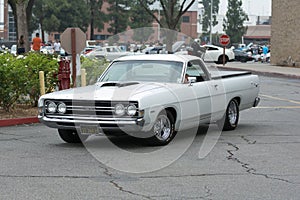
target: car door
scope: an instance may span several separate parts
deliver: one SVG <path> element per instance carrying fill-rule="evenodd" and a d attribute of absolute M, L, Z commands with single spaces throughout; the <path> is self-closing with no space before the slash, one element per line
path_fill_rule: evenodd
<path fill-rule="evenodd" d="M 225 89 L 222 79 L 211 79 L 210 74 L 207 68 L 202 60 L 193 60 L 188 63 L 186 73 L 191 77 L 196 77 L 195 81 L 192 85 L 192 88 L 197 97 L 197 102 L 199 106 L 199 110 L 200 120 L 201 123 L 214 121 L 220 118 L 220 115 L 222 115 L 226 106 L 226 101 L 227 103 Z"/>
<path fill-rule="evenodd" d="M 204 63 L 199 59 L 196 60 L 192 60 L 188 62 L 186 68 L 186 72 L 184 72 L 188 75 L 189 79 L 189 83 L 187 83 L 187 87 L 190 92 L 191 96 L 192 99 L 193 97 L 193 102 L 191 102 L 192 108 L 191 107 L 187 108 L 189 109 L 189 113 L 190 119 L 188 119 L 188 123 L 189 122 L 191 126 L 196 126 L 200 124 L 198 123 L 205 123 L 210 121 L 211 111 L 211 105 L 212 107 L 210 89 L 207 83 L 208 83 L 209 79 L 209 75 L 206 69 L 207 68 L 203 68 Z"/>

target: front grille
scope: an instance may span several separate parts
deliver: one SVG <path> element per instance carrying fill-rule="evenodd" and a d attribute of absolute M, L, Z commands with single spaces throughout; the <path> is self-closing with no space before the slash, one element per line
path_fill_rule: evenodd
<path fill-rule="evenodd" d="M 45 104 L 47 107 L 47 102 L 51 101 L 57 104 L 61 102 L 65 103 L 67 107 L 67 110 L 65 114 L 61 114 L 57 112 L 55 113 L 49 113 L 49 112 L 46 107 L 45 110 L 45 115 L 49 117 L 54 116 L 61 116 L 62 118 L 71 116 L 82 117 L 87 118 L 85 117 L 98 118 L 112 118 L 116 117 L 114 114 L 114 106 L 121 103 L 122 104 L 126 107 L 126 105 L 133 104 L 138 108 L 138 103 L 134 101 L 98 101 L 76 100 L 52 100 L 48 99 L 50 100 L 45 100 Z M 122 118 L 134 118 L 138 117 L 138 111 L 134 116 L 130 116 L 126 115 L 122 116 Z"/>

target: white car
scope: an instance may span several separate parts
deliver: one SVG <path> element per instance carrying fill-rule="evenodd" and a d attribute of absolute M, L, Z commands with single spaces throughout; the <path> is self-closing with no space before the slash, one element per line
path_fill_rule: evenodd
<path fill-rule="evenodd" d="M 203 45 L 204 48 L 205 46 L 206 51 L 204 55 L 204 61 L 207 62 L 214 62 L 218 64 L 222 64 L 223 62 L 223 48 L 221 47 L 216 46 L 212 45 Z M 225 49 L 225 63 L 230 62 L 228 61 L 232 61 L 236 58 L 235 57 L 234 53 L 232 49 Z"/>
<path fill-rule="evenodd" d="M 92 50 L 86 54 L 85 55 L 86 57 L 91 58 L 104 58 L 110 61 L 114 60 L 115 59 L 120 57 L 125 56 L 132 54 L 131 52 L 122 51 L 118 46 L 106 46 L 104 47 L 97 47 Z"/>
<path fill-rule="evenodd" d="M 52 54 L 50 55 L 54 54 L 54 51 L 53 46 L 43 46 L 40 48 L 40 52 L 44 54 Z"/>
<path fill-rule="evenodd" d="M 104 133 L 108 135 L 115 131 L 119 131 L 133 136 L 142 138 L 154 145 L 166 145 L 175 137 L 177 131 L 199 126 L 199 124 L 216 122 L 222 130 L 232 130 L 237 127 L 239 118 L 239 111 L 255 107 L 259 102 L 259 80 L 257 75 L 253 75 L 249 72 L 232 72 L 228 71 L 220 72 L 208 69 L 202 60 L 198 57 L 187 55 L 161 54 L 148 55 L 127 56 L 114 60 L 101 76 L 95 85 L 55 92 L 41 96 L 38 103 L 39 111 L 38 117 L 41 122 L 50 127 L 58 129 L 60 137 L 65 141 L 71 143 L 76 143 L 86 139 L 90 135 L 96 135 Z"/>

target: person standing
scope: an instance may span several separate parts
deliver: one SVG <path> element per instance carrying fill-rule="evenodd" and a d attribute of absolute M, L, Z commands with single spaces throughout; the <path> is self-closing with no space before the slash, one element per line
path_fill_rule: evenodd
<path fill-rule="evenodd" d="M 56 40 L 53 45 L 53 46 L 55 53 L 55 54 L 60 55 L 61 47 L 61 45 L 59 41 L 57 40 Z"/>
<path fill-rule="evenodd" d="M 40 37 L 39 38 L 39 33 L 36 33 L 36 37 L 33 38 L 32 43 L 32 48 L 34 51 L 38 51 L 39 52 L 41 47 L 42 41 Z"/>
<path fill-rule="evenodd" d="M 20 55 L 25 53 L 25 44 L 24 37 L 25 36 L 21 35 L 18 41 L 17 48 L 17 54 Z"/>
<path fill-rule="evenodd" d="M 261 62 L 266 62 L 267 60 L 267 54 L 269 50 L 266 44 L 265 44 L 262 49 L 263 53 L 263 61 Z"/>

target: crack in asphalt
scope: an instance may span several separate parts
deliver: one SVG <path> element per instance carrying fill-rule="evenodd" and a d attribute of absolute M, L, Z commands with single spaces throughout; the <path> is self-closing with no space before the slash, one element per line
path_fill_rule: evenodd
<path fill-rule="evenodd" d="M 255 144 L 256 142 L 256 140 L 252 141 L 244 136 L 241 136 L 241 138 L 249 144 Z"/>
<path fill-rule="evenodd" d="M 126 190 L 121 186 L 113 180 L 111 180 L 110 183 L 120 191 L 123 192 L 136 196 L 145 198 L 146 199 L 155 200 L 149 196 L 148 196 L 141 194 L 136 193 L 129 190 Z"/>
<path fill-rule="evenodd" d="M 226 157 L 228 158 L 226 159 L 234 161 L 236 162 L 242 166 L 242 168 L 246 169 L 246 172 L 250 174 L 258 176 L 262 176 L 268 179 L 270 179 L 284 182 L 292 184 L 298 184 L 293 182 L 292 182 L 288 180 L 281 178 L 273 177 L 270 175 L 262 173 L 258 173 L 256 169 L 252 167 L 250 167 L 250 164 L 243 162 L 235 156 L 234 152 L 235 152 L 239 151 L 239 147 L 236 145 L 231 143 L 227 143 L 227 145 L 234 148 L 234 150 L 227 150 L 227 153 L 230 155 Z"/>
<path fill-rule="evenodd" d="M 164 175 L 158 176 L 160 175 L 156 176 L 141 176 L 138 178 L 146 179 L 163 178 L 177 178 L 194 177 L 202 177 L 219 176 L 245 176 L 245 174 L 243 173 L 210 173 L 212 174 L 206 173 L 208 174 L 191 174 L 175 175 Z"/>
<path fill-rule="evenodd" d="M 73 175 L 63 175 L 65 176 L 60 175 L 54 176 L 56 175 L 50 175 L 52 176 L 46 175 L 6 175 L 0 174 L 0 178 L 55 178 L 59 179 L 57 178 L 72 179 L 89 179 L 104 178 L 104 175 L 103 177 L 97 176 L 83 176 L 75 175 L 77 176 Z"/>
<path fill-rule="evenodd" d="M 116 178 L 112 175 L 114 174 L 110 172 L 108 168 L 102 166 L 98 166 L 103 169 L 104 169 L 104 172 L 103 173 L 110 179 L 109 183 L 119 190 L 119 191 L 129 194 L 147 199 L 154 200 L 154 199 L 149 196 L 148 196 L 141 194 L 128 190 L 126 190 L 119 184 L 114 180 L 112 179 Z"/>

